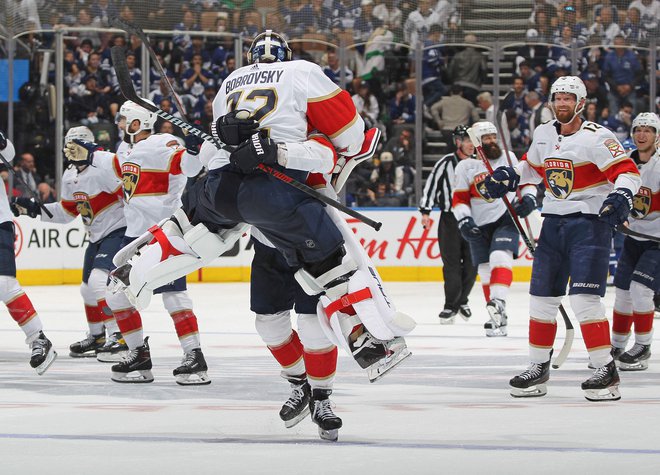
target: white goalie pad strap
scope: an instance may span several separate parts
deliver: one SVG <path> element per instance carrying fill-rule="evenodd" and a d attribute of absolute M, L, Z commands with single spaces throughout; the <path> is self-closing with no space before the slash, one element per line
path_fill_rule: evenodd
<path fill-rule="evenodd" d="M 349 157 L 341 156 L 338 160 L 333 173 L 332 185 L 337 192 L 341 190 L 348 179 L 353 169 L 360 163 L 371 158 L 374 155 L 381 136 L 381 131 L 376 128 L 372 128 L 365 133 L 365 137 L 360 151 L 355 155 Z"/>
<path fill-rule="evenodd" d="M 323 292 L 327 292 L 333 294 L 337 294 L 337 297 L 346 293 L 345 286 L 339 285 L 327 290 L 327 285 L 338 278 L 349 274 L 357 270 L 358 266 L 356 262 L 351 259 L 344 258 L 342 263 L 318 277 L 312 276 L 309 272 L 302 268 L 295 273 L 294 276 L 303 289 L 303 291 L 309 295 L 313 296 Z"/>
<path fill-rule="evenodd" d="M 352 351 L 348 343 L 348 338 L 353 327 L 359 324 L 360 322 L 357 316 L 349 316 L 340 312 L 335 312 L 330 318 L 326 317 L 325 310 L 320 300 L 317 309 L 317 313 L 320 325 L 323 332 L 330 342 L 336 346 L 342 348 L 347 354 L 352 356 Z"/>
<path fill-rule="evenodd" d="M 156 242 L 144 248 L 130 260 L 131 268 L 129 276 L 130 285 L 126 291 L 129 298 L 139 310 L 143 308 L 149 303 L 151 293 L 158 288 L 190 273 L 208 264 L 223 253 L 232 248 L 235 243 L 247 229 L 247 225 L 240 225 L 228 230 L 223 230 L 218 233 L 212 233 L 202 224 L 198 224 L 181 237 L 173 235 L 167 236 L 162 231 L 154 235 Z"/>

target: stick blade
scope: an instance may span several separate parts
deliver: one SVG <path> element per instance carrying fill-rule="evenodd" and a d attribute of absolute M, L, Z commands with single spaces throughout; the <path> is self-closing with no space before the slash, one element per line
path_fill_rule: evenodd
<path fill-rule="evenodd" d="M 566 360 L 572 346 L 573 341 L 574 337 L 574 330 L 575 329 L 571 328 L 566 330 L 566 335 L 563 346 L 559 354 L 552 365 L 553 369 L 558 369 Z"/>
<path fill-rule="evenodd" d="M 140 98 L 135 90 L 126 61 L 126 57 L 124 48 L 117 46 L 113 46 L 111 49 L 111 56 L 114 68 L 120 89 L 125 98 L 134 102 L 138 103 L 144 107 Z"/>

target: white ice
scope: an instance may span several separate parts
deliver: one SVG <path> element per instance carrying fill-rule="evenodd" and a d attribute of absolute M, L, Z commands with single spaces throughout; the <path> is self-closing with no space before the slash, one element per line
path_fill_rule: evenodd
<path fill-rule="evenodd" d="M 591 374 L 578 329 L 571 356 L 561 369 L 552 371 L 546 397 L 521 400 L 509 396 L 508 380 L 527 366 L 528 284 L 514 284 L 509 299 L 509 337 L 486 338 L 482 327 L 487 317 L 480 288 L 475 287 L 471 300 L 474 315 L 469 323 L 458 319 L 453 326 L 440 326 L 436 318 L 443 302 L 441 283 L 387 283 L 398 307 L 416 318 L 419 326 L 407 340 L 414 355 L 380 381 L 370 385 L 365 374 L 348 356 L 340 354 L 333 401 L 344 424 L 337 443 L 318 440 L 317 428 L 309 419 L 287 430 L 277 414 L 288 393 L 288 384 L 279 377 L 279 368 L 254 331 L 253 317 L 248 308 L 248 284 L 194 284 L 190 286 L 213 384 L 201 387 L 179 387 L 171 374 L 182 354 L 170 319 L 157 297 L 143 316 L 145 335 L 149 334 L 156 381 L 152 384 L 124 385 L 110 382 L 110 365 L 68 357 L 68 344 L 83 337 L 86 329 L 81 299 L 76 286 L 26 287 L 59 354 L 50 371 L 39 377 L 28 365 L 29 354 L 22 333 L 3 308 L 0 315 L 0 474 L 261 474 L 427 474 L 660 473 L 660 361 L 654 356 L 647 371 L 621 373 L 621 402 L 586 402 L 579 384 Z M 614 294 L 609 288 L 606 303 L 610 315 Z M 556 349 L 563 343 L 563 327 L 560 322 Z"/>

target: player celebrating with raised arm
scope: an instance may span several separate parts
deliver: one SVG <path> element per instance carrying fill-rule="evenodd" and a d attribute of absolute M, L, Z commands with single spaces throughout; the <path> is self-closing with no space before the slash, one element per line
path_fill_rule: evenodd
<path fill-rule="evenodd" d="M 472 261 L 477 266 L 490 318 L 484 325 L 487 337 L 507 336 L 506 298 L 512 281 L 512 270 L 513 260 L 518 254 L 520 236 L 503 202 L 490 197 L 484 188 L 484 180 L 488 173 L 485 165 L 481 160 L 467 159 L 460 162 L 456 167 L 455 185 L 453 195 L 453 212 L 456 217 L 461 235 L 469 242 Z M 482 145 L 486 157 L 494 168 L 509 162 L 518 163 L 514 154 L 510 152 L 508 159 L 497 143 L 497 130 L 491 122 L 478 122 L 471 128 Z M 515 207 L 517 213 L 522 217 L 529 215 L 536 207 L 536 186 L 525 186 L 521 200 Z M 514 194 L 510 193 L 509 198 L 513 200 Z"/>
<path fill-rule="evenodd" d="M 104 346 L 119 342 L 122 338 L 111 310 L 106 302 L 106 289 L 109 273 L 113 268 L 112 259 L 120 247 L 126 227 L 121 198 L 121 180 L 105 170 L 93 166 L 86 156 L 83 161 L 65 163 L 66 168 L 62 178 L 62 198 L 59 202 L 45 204 L 44 207 L 50 211 L 52 217 L 42 213 L 39 204 L 27 198 L 21 197 L 13 199 L 15 215 L 21 212 L 32 217 L 40 215 L 43 222 L 67 223 L 73 220 L 80 214 L 90 242 L 85 252 L 83 267 L 83 279 L 80 290 L 84 303 L 89 330 L 86 338 L 70 345 L 70 357 L 94 357 L 99 351 L 104 352 Z M 95 140 L 91 130 L 84 126 L 70 128 L 64 139 L 65 146 L 75 139 L 91 142 Z M 106 341 L 106 328 L 108 332 L 108 340 Z"/>
<path fill-rule="evenodd" d="M 613 317 L 612 336 L 612 356 L 619 361 L 619 368 L 623 371 L 647 370 L 650 356 L 653 331 L 654 305 L 654 294 L 660 291 L 660 249 L 657 243 L 638 237 L 626 236 L 614 279 L 616 294 Z M 654 236 L 660 236 L 660 157 L 658 153 L 658 142 L 660 138 L 660 120 L 655 113 L 645 112 L 638 115 L 632 122 L 632 136 L 637 149 L 630 154 L 640 171 L 642 184 L 634 199 L 629 228 L 634 231 Z M 634 323 L 635 343 L 630 350 L 624 351 Z"/>
<path fill-rule="evenodd" d="M 36 370 L 39 375 L 43 374 L 53 362 L 57 355 L 50 340 L 45 336 L 42 330 L 42 323 L 30 300 L 21 287 L 16 278 L 15 241 L 15 234 L 12 214 L 4 185 L 0 185 L 0 300 L 5 303 L 11 316 L 25 334 L 27 343 L 31 350 L 30 366 Z M 12 163 L 15 153 L 14 146 L 0 130 L 0 153 L 6 162 Z"/>
<path fill-rule="evenodd" d="M 606 288 L 612 227 L 625 222 L 632 207 L 632 200 L 641 183 L 638 170 L 612 132 L 602 126 L 580 118 L 586 99 L 586 88 L 579 77 L 567 76 L 557 79 L 551 88 L 550 103 L 555 119 L 536 128 L 526 161 L 520 162 L 516 168 L 500 167 L 484 182 L 489 194 L 494 197 L 500 197 L 515 189 L 519 183 L 537 183 L 544 179 L 546 188 L 543 204 L 544 221 L 534 257 L 530 290 L 530 322 L 529 327 L 530 367 L 511 380 L 511 394 L 515 397 L 543 396 L 548 392 L 545 383 L 549 380 L 550 359 L 557 329 L 556 316 L 570 277 L 569 296 L 572 308 L 579 322 L 591 363 L 596 369 L 593 375 L 581 385 L 587 399 L 593 401 L 620 399 L 618 374 L 611 353 L 609 326 L 602 301 Z"/>

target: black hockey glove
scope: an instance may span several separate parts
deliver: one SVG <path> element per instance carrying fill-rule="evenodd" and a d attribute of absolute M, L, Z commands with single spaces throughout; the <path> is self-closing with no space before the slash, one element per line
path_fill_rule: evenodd
<path fill-rule="evenodd" d="M 41 214 L 41 209 L 38 203 L 34 199 L 22 197 L 12 197 L 10 201 L 10 208 L 13 214 L 17 217 L 21 215 L 26 215 L 31 218 L 35 218 Z"/>
<path fill-rule="evenodd" d="M 492 175 L 487 176 L 484 181 L 484 185 L 491 198 L 500 198 L 506 195 L 507 192 L 512 192 L 516 190 L 520 180 L 520 176 L 518 175 L 513 167 L 506 166 L 502 166 L 493 171 Z"/>
<path fill-rule="evenodd" d="M 97 143 L 76 139 L 66 144 L 64 151 L 65 156 L 67 160 L 67 164 L 73 164 L 74 166 L 87 165 L 92 165 L 94 151 L 102 149 Z"/>
<path fill-rule="evenodd" d="M 5 136 L 1 130 L 0 133 L 0 151 L 4 150 L 7 146 L 7 140 Z"/>
<path fill-rule="evenodd" d="M 633 194 L 631 190 L 624 188 L 617 188 L 608 195 L 604 201 L 599 213 L 599 218 L 609 224 L 610 226 L 615 227 L 626 222 L 633 205 Z"/>
<path fill-rule="evenodd" d="M 185 146 L 186 146 L 186 150 L 190 155 L 195 156 L 199 154 L 202 143 L 203 144 L 204 140 L 189 132 L 184 138 Z"/>
<path fill-rule="evenodd" d="M 226 145 L 239 145 L 254 134 L 258 129 L 260 123 L 249 117 L 249 112 L 245 110 L 236 110 L 229 113 L 217 119 L 211 126 L 212 135 Z"/>
<path fill-rule="evenodd" d="M 458 223 L 459 230 L 462 236 L 466 241 L 473 242 L 478 241 L 482 238 L 482 234 L 480 230 L 472 217 L 468 216 L 460 220 Z"/>
<path fill-rule="evenodd" d="M 277 163 L 278 148 L 277 144 L 270 139 L 265 131 L 261 131 L 254 134 L 247 140 L 240 144 L 235 151 L 230 154 L 230 162 L 237 167 L 244 173 L 250 173 L 260 164 L 273 165 Z"/>
<path fill-rule="evenodd" d="M 518 203 L 514 206 L 514 210 L 519 218 L 525 218 L 534 211 L 537 207 L 537 202 L 534 196 L 530 195 L 524 195 Z"/>

